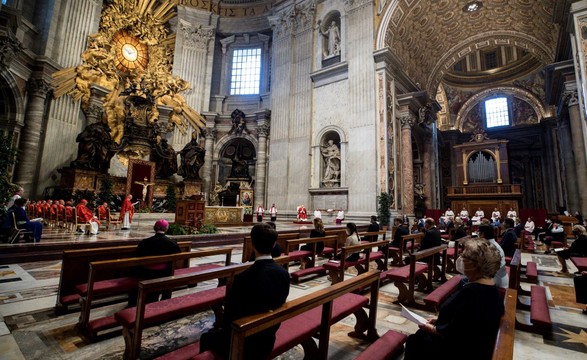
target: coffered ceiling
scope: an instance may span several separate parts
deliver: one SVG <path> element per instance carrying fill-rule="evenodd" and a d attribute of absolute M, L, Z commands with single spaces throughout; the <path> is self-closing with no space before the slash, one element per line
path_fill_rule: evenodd
<path fill-rule="evenodd" d="M 482 4 L 477 11 L 467 12 L 463 9 L 471 0 L 396 0 L 390 2 L 386 10 L 392 13 L 386 26 L 385 43 L 400 59 L 407 74 L 431 94 L 435 94 L 439 83 L 455 63 L 471 52 L 487 47 L 502 46 L 514 46 L 525 50 L 544 65 L 554 61 L 559 30 L 558 25 L 553 22 L 553 14 L 556 0 L 491 0 L 475 1 Z"/>

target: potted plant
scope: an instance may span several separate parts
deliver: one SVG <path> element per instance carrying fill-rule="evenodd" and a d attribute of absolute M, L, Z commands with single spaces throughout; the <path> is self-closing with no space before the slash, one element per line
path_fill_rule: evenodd
<path fill-rule="evenodd" d="M 389 225 L 391 213 L 390 212 L 391 197 L 389 193 L 385 192 L 381 192 L 381 193 L 378 197 L 378 215 L 382 228 L 386 231 Z"/>

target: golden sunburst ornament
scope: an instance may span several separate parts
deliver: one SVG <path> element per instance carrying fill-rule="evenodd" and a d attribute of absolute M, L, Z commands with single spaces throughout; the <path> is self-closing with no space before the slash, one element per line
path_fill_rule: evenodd
<path fill-rule="evenodd" d="M 175 3 L 155 0 L 113 0 L 103 8 L 98 33 L 88 36 L 88 48 L 81 54 L 82 64 L 78 66 L 60 70 L 53 74 L 55 85 L 54 97 L 69 95 L 76 101 L 81 101 L 82 109 L 86 110 L 89 105 L 91 84 L 97 84 L 111 91 L 104 101 L 104 117 L 112 131 L 112 138 L 118 142 L 122 137 L 125 112 L 124 100 L 119 94 L 134 83 L 140 93 L 153 95 L 157 105 L 166 105 L 174 109 L 170 116 L 170 122 L 184 134 L 188 131 L 188 125 L 199 131 L 205 127 L 205 119 L 196 111 L 190 107 L 180 93 L 189 89 L 189 85 L 186 81 L 172 75 L 173 55 L 175 43 L 175 35 L 170 33 L 167 22 L 175 16 Z M 158 117 L 158 111 L 154 105 L 152 122 Z"/>

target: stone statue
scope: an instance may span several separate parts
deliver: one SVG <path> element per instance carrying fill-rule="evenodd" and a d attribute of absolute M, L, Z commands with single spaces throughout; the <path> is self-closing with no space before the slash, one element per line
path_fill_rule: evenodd
<path fill-rule="evenodd" d="M 328 140 L 328 144 L 321 146 L 321 152 L 325 162 L 325 167 L 323 179 L 323 182 L 331 182 L 339 179 L 340 175 L 340 166 L 341 162 L 340 155 L 340 151 L 338 147 L 333 140 Z"/>
<path fill-rule="evenodd" d="M 247 134 L 249 133 L 246 128 L 245 116 L 247 116 L 241 110 L 237 109 L 236 109 L 232 112 L 231 116 L 232 120 L 232 127 L 229 133 L 230 134 L 234 134 L 238 135 Z"/>
<path fill-rule="evenodd" d="M 237 154 L 232 160 L 232 165 L 230 173 L 229 178 L 234 178 L 241 179 L 245 178 L 250 179 L 248 167 L 248 163 L 245 159 L 240 159 Z"/>
<path fill-rule="evenodd" d="M 167 139 L 161 139 L 152 149 L 151 156 L 151 160 L 156 163 L 155 170 L 156 176 L 160 178 L 168 178 L 174 174 L 178 172 L 177 161 L 177 155 L 175 151 L 168 143 Z"/>
<path fill-rule="evenodd" d="M 178 173 L 180 175 L 186 179 L 191 179 L 200 180 L 199 171 L 204 163 L 205 149 L 199 146 L 197 139 L 197 133 L 193 132 L 192 135 L 192 140 L 184 146 L 184 147 L 179 153 L 181 157 L 181 164 Z"/>
<path fill-rule="evenodd" d="M 333 20 L 326 31 L 323 31 L 321 27 L 319 27 L 320 33 L 327 38 L 327 48 L 325 52 L 325 56 L 326 58 L 335 56 L 340 55 L 340 43 L 341 45 L 340 31 L 336 21 Z"/>
<path fill-rule="evenodd" d="M 80 169 L 84 169 L 98 171 L 104 173 L 108 171 L 111 159 L 114 154 L 113 149 L 115 144 L 112 140 L 110 134 L 110 129 L 106 124 L 100 123 L 89 124 L 77 137 L 75 141 L 79 143 L 78 148 L 78 156 L 71 164 L 71 166 Z"/>

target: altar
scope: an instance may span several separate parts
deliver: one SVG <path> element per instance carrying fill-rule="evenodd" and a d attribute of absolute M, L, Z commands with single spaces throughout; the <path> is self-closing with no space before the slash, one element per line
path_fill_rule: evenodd
<path fill-rule="evenodd" d="M 243 225 L 244 207 L 215 206 L 205 206 L 205 218 L 204 223 L 211 223 L 217 225 Z"/>

